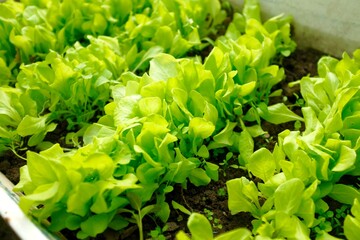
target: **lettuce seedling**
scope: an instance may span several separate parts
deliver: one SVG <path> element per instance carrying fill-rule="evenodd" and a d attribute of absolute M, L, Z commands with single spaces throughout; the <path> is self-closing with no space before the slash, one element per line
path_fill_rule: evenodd
<path fill-rule="evenodd" d="M 359 201 L 358 199 L 355 199 L 352 206 L 351 211 L 352 215 L 348 215 L 345 219 L 344 224 L 344 233 L 347 239 L 352 240 L 353 240 L 357 239 L 358 231 L 360 230 L 359 213 L 360 208 Z"/>
<path fill-rule="evenodd" d="M 211 240 L 230 240 L 234 238 L 244 240 L 252 239 L 252 233 L 247 229 L 243 228 L 239 228 L 219 235 L 215 237 L 213 235 L 213 231 L 211 225 L 209 221 L 205 216 L 198 213 L 192 213 L 189 218 L 187 224 L 191 234 L 191 238 L 186 235 L 183 230 L 177 233 L 176 238 L 180 240 L 191 240 L 189 239 L 198 240 L 202 239 Z"/>
<path fill-rule="evenodd" d="M 216 47 L 209 57 L 206 63 L 207 70 L 216 71 L 226 69 L 224 73 L 228 74 L 232 70 L 236 70 L 231 75 L 219 75 L 219 72 L 213 72 L 217 82 L 221 81 L 230 81 L 227 83 L 222 83 L 218 85 L 222 91 L 217 93 L 219 97 L 223 95 L 223 101 L 227 103 L 223 108 L 220 114 L 228 115 L 227 118 L 235 118 L 231 115 L 241 116 L 243 120 L 260 123 L 260 117 L 274 124 L 297 120 L 302 121 L 302 118 L 293 113 L 284 105 L 280 103 L 273 106 L 267 106 L 271 95 L 271 89 L 284 78 L 284 70 L 276 65 L 271 65 L 272 60 L 278 53 L 287 56 L 294 50 L 296 45 L 290 38 L 290 24 L 291 18 L 282 16 L 270 19 L 262 24 L 261 22 L 258 1 L 246 1 L 242 15 L 236 12 L 232 21 L 227 30 L 226 35 L 218 38 L 215 44 Z M 248 104 L 252 107 L 245 112 L 242 111 L 242 107 Z M 236 113 L 232 113 L 233 109 Z"/>
<path fill-rule="evenodd" d="M 116 74 L 127 69 L 124 59 L 119 54 L 118 45 L 117 41 L 104 37 L 97 39 L 90 37 L 91 44 L 85 48 L 78 44 L 73 48 L 68 49 L 64 57 L 54 52 L 49 53 L 44 61 L 24 66 L 18 76 L 18 87 L 28 91 L 34 100 L 39 105 L 50 111 L 50 119 L 57 122 L 68 121 L 68 129 L 74 130 L 86 126 L 96 115 L 102 111 L 105 104 L 109 101 L 111 81 L 114 81 L 113 71 Z M 103 54 L 98 54 L 100 50 Z"/>
<path fill-rule="evenodd" d="M 39 116 L 41 112 L 40 107 L 31 97 L 29 93 L 23 92 L 19 89 L 17 89 L 2 87 L 4 88 L 0 88 L 0 96 L 2 100 L 0 104 L 0 119 L 1 123 L 0 130 L 1 139 L 0 144 L 0 153 L 7 149 L 11 149 L 14 153 L 20 148 L 29 146 L 31 147 L 40 144 L 44 139 L 47 133 L 55 130 L 57 124 L 51 123 L 49 114 Z M 29 137 L 26 143 L 23 137 Z"/>

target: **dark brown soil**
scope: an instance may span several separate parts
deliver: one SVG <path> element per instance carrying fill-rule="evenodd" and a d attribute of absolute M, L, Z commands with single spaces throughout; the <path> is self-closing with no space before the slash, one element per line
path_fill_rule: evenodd
<path fill-rule="evenodd" d="M 4 220 L 0 216 L 0 239 L 7 240 L 18 240 L 20 239 L 12 230 Z"/>
<path fill-rule="evenodd" d="M 189 184 L 186 190 L 176 185 L 173 192 L 167 195 L 169 203 L 173 200 L 179 203 L 191 211 L 201 213 L 208 217 L 213 225 L 214 233 L 217 234 L 237 228 L 242 227 L 251 228 L 251 215 L 245 213 L 241 214 L 231 215 L 227 207 L 226 181 L 243 176 L 247 176 L 246 172 L 237 168 L 220 166 L 219 181 L 211 183 L 204 187 L 195 187 Z M 299 94 L 299 86 L 290 88 L 287 83 L 300 79 L 308 74 L 312 76 L 316 75 L 317 71 L 317 62 L 323 53 L 310 49 L 302 50 L 298 48 L 290 57 L 282 59 L 280 63 L 285 69 L 286 75 L 286 79 L 275 87 L 283 89 L 283 94 L 287 97 L 286 104 L 295 105 L 293 110 L 300 114 L 300 107 L 296 106 Z M 271 150 L 274 146 L 277 140 L 277 135 L 285 129 L 294 129 L 294 123 L 290 123 L 275 125 L 267 123 L 263 123 L 262 127 L 269 133 L 256 139 L 256 148 L 262 147 L 266 147 Z M 0 159 L 0 170 L 14 183 L 19 182 L 19 172 L 18 168 L 26 162 L 17 158 L 13 154 L 9 153 Z M 177 231 L 182 230 L 188 232 L 186 225 L 187 219 L 187 215 L 177 210 L 171 209 L 171 215 L 169 221 L 169 228 L 162 234 L 168 239 L 174 239 Z M 122 234 L 109 231 L 95 239 L 124 239 L 129 240 L 138 239 L 138 231 L 135 225 Z M 156 221 L 146 216 L 144 219 L 144 232 L 148 233 L 157 227 Z M 2 238 L 4 231 L 4 223 L 0 220 L 0 239 L 11 239 L 10 237 Z M 283 101 L 283 99 L 274 99 L 272 103 Z M 148 234 L 144 237 L 151 239 Z M 161 227 L 161 223 L 157 223 Z"/>
<path fill-rule="evenodd" d="M 26 162 L 26 161 L 16 156 L 15 155 L 15 154 L 10 151 L 9 151 L 4 154 L 4 156 L 1 156 L 0 163 L 0 172 L 2 172 L 9 180 L 15 184 L 19 182 L 20 173 L 19 172 L 19 168 L 27 163 Z"/>
<path fill-rule="evenodd" d="M 213 227 L 214 235 L 229 231 L 241 227 L 250 228 L 253 217 L 248 213 L 241 213 L 234 215 L 231 214 L 228 208 L 228 201 L 226 185 L 226 181 L 248 175 L 244 170 L 230 166 L 225 169 L 220 169 L 219 174 L 219 180 L 216 182 L 212 182 L 208 185 L 203 187 L 195 187 L 191 185 L 187 190 L 178 189 L 174 197 L 174 200 L 184 206 L 192 212 L 197 212 L 206 216 L 210 221 Z M 188 216 L 187 216 L 178 212 L 176 216 L 180 215 L 185 218 L 185 222 L 180 222 L 182 226 L 179 223 L 179 228 L 186 231 L 186 221 Z M 236 165 L 235 161 L 228 163 Z"/>

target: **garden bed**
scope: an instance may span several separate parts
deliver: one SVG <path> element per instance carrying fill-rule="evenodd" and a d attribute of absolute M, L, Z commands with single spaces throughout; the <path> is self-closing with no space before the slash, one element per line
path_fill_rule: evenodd
<path fill-rule="evenodd" d="M 168 201 L 174 200 L 186 207 L 193 212 L 199 212 L 208 215 L 213 225 L 215 234 L 220 234 L 241 227 L 251 228 L 251 221 L 254 219 L 247 213 L 232 215 L 228 208 L 228 199 L 226 193 L 226 181 L 248 175 L 246 172 L 240 169 L 233 167 L 237 164 L 235 160 L 230 160 L 226 165 L 222 165 L 219 170 L 219 180 L 203 187 L 196 187 L 191 185 L 185 190 L 178 186 L 174 194 L 168 198 Z M 299 48 L 287 58 L 283 59 L 282 65 L 285 69 L 286 77 L 281 83 L 277 85 L 274 89 L 282 89 L 286 97 L 291 100 L 287 103 L 292 106 L 297 99 L 294 94 L 300 95 L 300 88 L 290 88 L 287 84 L 298 80 L 307 75 L 313 76 L 317 76 L 317 63 L 320 58 L 326 54 L 317 50 Z M 180 229 L 188 232 L 187 227 L 187 215 L 177 210 L 173 210 L 168 222 L 169 227 L 162 232 L 161 228 L 152 218 L 144 218 L 144 232 L 148 233 L 147 239 L 151 239 L 150 232 L 158 229 L 160 233 L 167 239 L 175 239 L 176 234 Z M 276 142 L 276 138 L 279 133 L 286 129 L 293 129 L 295 124 L 291 123 L 276 125 L 263 122 L 263 127 L 268 133 L 268 135 L 259 137 L 256 142 L 256 148 L 265 147 L 272 150 Z M 19 168 L 26 163 L 9 152 L 0 162 L 0 171 L 4 173 L 6 177 L 15 184 L 18 183 L 20 175 Z M 135 240 L 139 240 L 138 230 L 136 226 L 121 234 L 111 231 L 105 235 L 99 236 L 95 239 L 114 239 Z M 18 239 L 16 235 L 3 220 L 0 224 L 0 235 L 7 239 Z M 330 199 L 331 209 L 336 212 L 336 209 L 342 207 L 339 203 Z M 64 231 L 63 234 L 69 240 L 77 238 L 71 231 Z M 225 159 L 214 159 L 213 162 L 221 162 Z"/>
<path fill-rule="evenodd" d="M 358 213 L 360 196 L 358 189 L 360 138 L 359 107 L 360 51 L 335 59 L 315 50 L 298 48 L 291 37 L 290 17 L 280 16 L 261 22 L 259 2 L 247 0 L 242 13 L 236 13 L 226 1 L 208 0 L 204 2 L 141 1 L 128 3 L 121 11 L 116 11 L 116 3 L 107 0 L 103 5 L 95 1 L 90 3 L 60 2 L 55 0 L 47 3 L 40 1 L 36 3 L 9 1 L 0 4 L 0 28 L 4 33 L 0 50 L 0 94 L 3 101 L 0 105 L 0 171 L 16 185 L 14 190 L 21 194 L 19 205 L 24 212 L 46 224 L 50 232 L 59 232 L 68 239 L 172 239 L 187 240 L 190 234 L 194 240 L 206 238 L 228 239 L 239 234 L 246 240 L 256 236 L 268 238 L 324 239 L 330 236 L 353 239 L 360 224 Z"/>
<path fill-rule="evenodd" d="M 190 184 L 188 189 L 184 190 L 180 187 L 177 188 L 174 195 L 169 198 L 169 201 L 174 200 L 185 206 L 189 209 L 195 212 L 202 212 L 206 209 L 212 212 L 213 219 L 219 219 L 218 225 L 214 224 L 216 233 L 220 233 L 232 230 L 241 227 L 251 227 L 250 223 L 252 219 L 250 214 L 233 215 L 229 212 L 226 191 L 226 181 L 243 176 L 246 176 L 246 172 L 237 168 L 231 167 L 231 165 L 236 165 L 236 161 L 232 160 L 225 166 L 220 167 L 219 173 L 219 180 L 203 187 L 196 187 Z M 295 94 L 300 94 L 298 88 L 289 88 L 288 83 L 298 80 L 307 75 L 317 76 L 317 61 L 326 54 L 313 49 L 303 49 L 299 48 L 289 57 L 284 59 L 282 63 L 286 73 L 286 77 L 274 90 L 279 89 L 283 89 L 284 95 L 292 101 L 288 103 L 292 105 L 296 99 Z M 20 176 L 19 168 L 25 164 L 25 161 L 15 156 L 9 151 L 6 156 L 0 162 L 0 171 L 4 173 L 6 177 L 15 184 L 18 183 Z M 270 139 L 265 136 L 258 138 L 256 148 L 265 147 L 272 150 L 276 142 L 276 138 L 279 133 L 286 129 L 293 129 L 294 123 L 288 123 L 280 125 L 268 124 L 263 128 L 268 132 L 268 136 L 276 137 Z M 163 233 L 167 239 L 174 239 L 177 231 L 182 230 L 187 231 L 187 215 L 179 211 L 174 211 L 169 221 L 171 227 Z M 123 234 L 121 239 L 128 240 L 132 239 L 136 240 L 139 238 L 136 227 Z M 144 231 L 149 233 L 158 227 L 154 221 L 150 218 L 145 218 L 144 223 L 145 227 Z M 17 239 L 10 227 L 1 228 L 5 236 L 12 236 Z M 63 234 L 70 239 L 77 239 L 71 232 L 67 231 Z M 221 162 L 225 159 L 214 159 L 213 162 Z M 117 234 L 113 232 L 114 239 L 117 239 Z M 96 239 L 102 239 L 101 236 Z M 221 225 L 221 229 L 217 228 Z M 103 236 L 104 240 L 107 237 Z"/>
<path fill-rule="evenodd" d="M 169 203 L 174 200 L 193 212 L 198 212 L 207 216 L 211 221 L 216 235 L 241 227 L 251 228 L 251 222 L 253 218 L 249 213 L 245 213 L 234 215 L 231 214 L 228 208 L 228 200 L 226 190 L 226 181 L 248 175 L 244 170 L 237 168 L 237 160 L 231 160 L 219 168 L 219 180 L 202 187 L 197 187 L 189 184 L 188 189 L 182 189 L 179 185 L 175 190 L 173 195 L 168 198 Z M 299 48 L 287 58 L 283 60 L 282 64 L 285 69 L 286 77 L 283 81 L 274 88 L 273 90 L 282 89 L 286 96 L 289 100 L 288 104 L 293 105 L 297 99 L 294 94 L 300 95 L 299 87 L 289 88 L 288 83 L 298 80 L 307 75 L 313 76 L 317 76 L 317 61 L 326 54 L 313 49 L 303 49 Z M 147 239 L 155 239 L 151 237 L 151 231 L 161 234 L 167 239 L 175 239 L 177 231 L 181 230 L 188 232 L 187 227 L 187 221 L 188 215 L 178 210 L 172 209 L 172 213 L 167 223 L 169 227 L 165 227 L 163 232 L 158 224 L 151 218 L 144 218 L 144 232 L 148 233 Z M 294 123 L 287 123 L 278 125 L 270 124 L 263 122 L 263 129 L 268 132 L 268 135 L 259 137 L 256 141 L 256 149 L 263 147 L 272 150 L 277 141 L 276 136 L 285 129 L 294 129 Z M 104 239 L 112 239 L 137 240 L 139 239 L 137 226 L 122 234 L 113 232 L 107 236 L 103 236 Z M 211 159 L 213 163 L 223 162 L 225 159 Z M 68 232 L 68 239 L 77 239 Z M 333 210 L 334 212 L 339 205 L 335 203 Z M 102 237 L 96 238 L 101 239 Z"/>

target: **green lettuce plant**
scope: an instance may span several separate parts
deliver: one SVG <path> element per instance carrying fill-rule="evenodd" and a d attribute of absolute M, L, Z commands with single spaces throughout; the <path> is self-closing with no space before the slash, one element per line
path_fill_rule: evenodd
<path fill-rule="evenodd" d="M 0 134 L 1 138 L 0 143 L 0 154 L 7 150 L 11 150 L 15 153 L 24 147 L 31 146 L 35 146 L 41 143 L 44 139 L 47 133 L 55 130 L 56 124 L 51 122 L 48 114 L 41 114 L 41 105 L 39 105 L 32 99 L 30 95 L 18 89 L 7 87 L 2 87 L 0 90 L 0 96 L 2 100 L 0 104 L 0 121 L 1 119 Z M 28 137 L 27 141 L 24 140 L 25 137 Z"/>
<path fill-rule="evenodd" d="M 344 223 L 344 233 L 348 240 L 349 239 L 350 240 L 358 238 L 357 237 L 357 232 L 358 232 L 360 228 L 359 221 L 359 200 L 357 199 L 355 199 L 353 205 L 351 209 L 351 215 L 346 216 Z"/>
<path fill-rule="evenodd" d="M 252 239 L 252 234 L 248 229 L 242 228 L 236 229 L 225 233 L 218 236 L 214 237 L 212 227 L 208 219 L 204 216 L 198 213 L 192 213 L 189 218 L 187 225 L 189 229 L 191 234 L 191 238 L 181 231 L 175 237 L 180 240 L 191 240 L 189 239 L 198 240 L 202 239 L 211 240 L 230 240 L 235 238 L 243 240 Z"/>
<path fill-rule="evenodd" d="M 21 67 L 21 71 L 17 78 L 17 86 L 30 94 L 37 103 L 51 113 L 51 119 L 58 122 L 67 121 L 69 130 L 78 129 L 91 122 L 96 115 L 102 112 L 105 104 L 109 101 L 110 95 L 110 86 L 119 72 L 126 70 L 127 66 L 123 57 L 119 55 L 118 43 L 115 39 L 104 37 L 98 38 L 90 38 L 91 44 L 84 48 L 79 44 L 75 44 L 74 48 L 69 48 L 63 56 L 55 52 L 49 53 L 44 61 L 41 61 Z"/>

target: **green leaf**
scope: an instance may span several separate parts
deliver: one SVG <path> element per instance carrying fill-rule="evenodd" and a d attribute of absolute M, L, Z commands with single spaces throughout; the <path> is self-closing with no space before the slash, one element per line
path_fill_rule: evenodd
<path fill-rule="evenodd" d="M 140 153 L 142 154 L 147 163 L 148 163 L 154 167 L 154 168 L 158 168 L 161 167 L 161 163 L 156 162 L 147 152 L 147 151 L 143 149 L 139 146 L 138 145 L 134 145 L 134 148 L 135 152 Z"/>
<path fill-rule="evenodd" d="M 299 178 L 300 179 L 306 184 L 312 181 L 317 178 L 316 175 L 316 167 L 317 169 L 316 163 L 305 151 L 301 150 L 297 150 L 295 151 L 294 151 L 290 161 L 285 160 L 285 156 L 281 162 L 280 163 L 282 169 L 287 179 L 295 178 Z"/>
<path fill-rule="evenodd" d="M 104 232 L 113 217 L 114 213 L 109 213 L 105 214 L 102 214 L 94 215 L 90 217 L 85 221 L 81 223 L 81 231 L 77 233 L 77 237 L 83 238 L 86 237 L 94 237 L 100 233 Z"/>
<path fill-rule="evenodd" d="M 176 157 L 175 158 L 176 162 L 169 165 L 169 170 L 164 179 L 168 179 L 176 183 L 184 183 L 188 177 L 192 170 L 196 168 L 196 164 L 193 162 L 184 157 L 181 153 L 179 149 L 175 149 L 176 153 Z"/>
<path fill-rule="evenodd" d="M 31 207 L 35 205 L 39 205 L 47 200 L 52 199 L 58 193 L 60 184 L 58 183 L 60 182 L 53 182 L 55 183 L 44 184 L 37 187 L 32 193 L 27 195 L 20 199 L 19 205 L 24 212 L 28 213 Z"/>
<path fill-rule="evenodd" d="M 37 145 L 42 142 L 45 137 L 46 133 L 45 131 L 43 132 L 41 132 L 31 136 L 29 139 L 28 144 L 29 147 L 32 147 Z"/>
<path fill-rule="evenodd" d="M 306 227 L 302 221 L 297 217 L 293 215 L 293 216 L 287 214 L 282 212 L 277 212 L 275 215 L 275 223 L 277 235 L 279 237 L 291 239 L 309 239 L 310 229 Z"/>
<path fill-rule="evenodd" d="M 149 116 L 153 114 L 156 114 L 161 113 L 162 107 L 162 101 L 160 98 L 156 97 L 147 97 L 139 100 L 138 105 L 139 103 L 139 109 L 143 117 L 144 116 Z"/>
<path fill-rule="evenodd" d="M 341 203 L 346 204 L 353 204 L 353 203 L 355 199 L 360 200 L 360 192 L 355 188 L 351 186 L 342 184 L 335 184 L 333 187 L 332 191 L 329 194 L 330 197 L 335 200 Z"/>
<path fill-rule="evenodd" d="M 173 200 L 171 201 L 173 202 L 171 202 L 174 209 L 180 210 L 182 212 L 190 216 L 191 214 L 191 212 L 186 208 L 182 205 Z"/>
<path fill-rule="evenodd" d="M 45 157 L 33 152 L 27 152 L 27 165 L 29 169 L 29 173 L 32 181 L 35 185 L 40 185 L 50 183 L 57 181 L 57 172 L 61 170 L 60 169 L 56 169 L 52 162 L 47 160 Z"/>
<path fill-rule="evenodd" d="M 231 240 L 235 239 L 240 240 L 248 240 L 252 239 L 252 234 L 248 229 L 244 228 L 238 228 L 224 233 L 219 235 L 220 236 L 215 237 L 215 239 L 213 240 Z"/>
<path fill-rule="evenodd" d="M 291 216 L 299 210 L 302 200 L 302 196 L 305 189 L 305 187 L 303 183 L 300 179 L 296 178 L 293 178 L 281 184 L 276 190 L 274 194 L 274 202 L 276 210 L 280 212 L 283 212 Z"/>
<path fill-rule="evenodd" d="M 187 107 L 188 93 L 184 90 L 180 88 L 172 88 L 171 91 L 172 95 L 173 93 L 173 98 L 174 102 L 171 104 L 174 106 L 174 109 L 172 109 L 171 110 L 172 114 L 181 122 L 186 121 L 182 119 L 184 118 L 184 117 L 180 110 L 184 112 L 183 113 L 190 117 L 192 117 L 193 116 L 191 112 L 189 111 Z M 178 108 L 176 109 L 175 109 L 176 107 Z"/>
<path fill-rule="evenodd" d="M 166 223 L 168 220 L 170 216 L 171 212 L 169 204 L 166 202 L 161 202 L 157 204 L 154 215 L 159 218 L 163 223 Z"/>
<path fill-rule="evenodd" d="M 246 126 L 246 129 L 253 138 L 258 137 L 267 133 L 268 132 L 266 132 L 262 129 L 260 125 L 254 125 L 250 126 Z"/>
<path fill-rule="evenodd" d="M 247 167 L 252 174 L 261 179 L 265 182 L 269 180 L 274 174 L 276 169 L 276 165 L 275 160 L 272 154 L 268 149 L 262 148 L 253 153 L 250 157 L 248 161 Z"/>
<path fill-rule="evenodd" d="M 94 197 L 94 202 L 91 207 L 90 209 L 92 212 L 97 214 L 110 212 L 120 208 L 122 208 L 129 204 L 129 202 L 126 198 L 117 196 L 110 199 L 107 199 L 109 192 L 115 194 L 116 190 L 112 188 L 111 184 L 104 184 L 103 186 L 99 188 L 98 194 Z"/>
<path fill-rule="evenodd" d="M 276 174 L 272 177 L 265 183 L 259 183 L 258 186 L 259 189 L 264 196 L 268 198 L 273 198 L 275 191 L 281 184 L 287 181 L 284 173 L 283 172 L 279 172 L 281 173 Z"/>
<path fill-rule="evenodd" d="M 267 121 L 274 124 L 279 124 L 291 121 L 303 121 L 303 118 L 295 114 L 295 113 L 288 109 L 286 105 L 282 103 L 279 103 L 272 105 L 263 110 L 264 109 L 259 108 L 257 109 L 260 116 Z"/>
<path fill-rule="evenodd" d="M 252 81 L 238 86 L 239 88 L 238 87 L 239 92 L 238 93 L 239 97 L 244 97 L 252 93 L 255 89 L 256 85 L 256 81 Z"/>
<path fill-rule="evenodd" d="M 184 231 L 180 230 L 176 235 L 176 239 L 179 240 L 191 240 L 191 239 Z"/>
<path fill-rule="evenodd" d="M 140 61 L 137 64 L 132 70 L 134 72 L 136 72 L 136 70 L 140 69 L 143 65 L 144 64 L 148 61 L 154 58 L 158 54 L 163 52 L 163 48 L 160 46 L 156 46 L 152 47 L 148 50 L 146 52 L 142 57 Z"/>
<path fill-rule="evenodd" d="M 178 73 L 178 64 L 175 58 L 172 56 L 168 54 L 158 54 L 157 56 L 153 58 L 150 62 L 150 66 L 149 73 L 150 77 L 157 81 L 165 81 L 169 79 L 169 78 L 176 77 Z"/>
<path fill-rule="evenodd" d="M 174 39 L 174 34 L 172 30 L 169 26 L 161 26 L 161 27 L 157 29 L 156 34 L 155 32 L 154 37 L 152 40 L 162 47 L 168 52 L 169 49 L 173 47 L 172 46 Z"/>
<path fill-rule="evenodd" d="M 205 69 L 212 71 L 212 73 L 215 79 L 217 79 L 222 76 L 225 72 L 230 72 L 231 70 L 231 65 L 229 55 L 223 52 L 220 48 L 216 47 L 215 46 L 206 59 L 204 65 Z"/>
<path fill-rule="evenodd" d="M 64 209 L 59 210 L 61 211 L 57 211 L 51 214 L 51 224 L 49 227 L 50 230 L 56 232 L 54 231 L 59 231 L 65 228 L 65 227 L 71 230 L 75 230 L 79 228 L 82 221 L 82 217 L 72 214 L 67 213 Z"/>
<path fill-rule="evenodd" d="M 22 114 L 20 114 L 24 111 L 20 105 L 19 107 L 19 100 L 17 95 L 15 92 L 11 92 L 7 91 L 7 89 L 0 88 L 0 98 L 2 99 L 0 103 L 0 119 L 2 120 L 2 124 L 16 127 L 21 121 L 22 119 Z"/>
<path fill-rule="evenodd" d="M 197 154 L 197 156 L 201 157 L 206 159 L 209 158 L 210 154 L 206 146 L 204 145 L 202 145 L 199 149 L 196 154 Z"/>
<path fill-rule="evenodd" d="M 212 122 L 208 121 L 203 118 L 196 117 L 192 119 L 191 118 L 189 125 L 189 134 L 190 134 L 196 138 L 197 137 L 201 137 L 199 138 L 205 139 L 211 136 L 215 129 L 215 127 Z"/>
<path fill-rule="evenodd" d="M 67 201 L 67 210 L 69 213 L 73 213 L 79 215 L 83 217 L 87 214 L 88 214 L 91 206 L 93 202 L 92 200 L 98 190 L 98 186 L 94 185 L 95 184 L 83 182 L 78 185 L 70 195 Z"/>
<path fill-rule="evenodd" d="M 200 168 L 196 168 L 191 170 L 189 177 L 190 182 L 194 184 L 196 186 L 202 186 L 206 185 L 210 183 L 211 179 L 206 173 L 205 170 L 204 170 Z"/>
<path fill-rule="evenodd" d="M 100 179 L 106 179 L 111 177 L 114 171 L 115 167 L 113 160 L 106 154 L 102 153 L 95 153 L 91 155 L 83 162 L 82 167 L 85 169 L 91 169 L 91 171 L 96 171 L 96 174 L 98 174 Z"/>
<path fill-rule="evenodd" d="M 187 225 L 190 231 L 193 240 L 211 240 L 213 239 L 213 235 L 212 228 L 210 223 L 205 216 L 202 215 L 198 213 L 192 213 L 189 218 L 188 221 Z"/>
<path fill-rule="evenodd" d="M 109 224 L 109 228 L 113 229 L 114 230 L 118 231 L 125 228 L 129 225 L 129 221 L 127 220 L 123 217 L 119 215 L 115 215 L 114 217 Z"/>
<path fill-rule="evenodd" d="M 327 106 L 328 107 L 330 106 L 330 102 L 327 95 L 325 90 L 324 90 L 322 85 L 323 79 L 319 78 L 317 78 L 303 77 L 300 82 L 300 85 L 301 93 L 304 99 L 308 106 L 309 106 L 317 113 L 318 113 Z"/>
<path fill-rule="evenodd" d="M 238 148 L 240 153 L 239 157 L 242 163 L 243 164 L 245 165 L 249 163 L 250 159 L 254 152 L 254 141 L 252 137 L 248 131 L 247 130 L 243 130 L 245 131 L 242 131 L 239 137 L 239 144 Z"/>
<path fill-rule="evenodd" d="M 249 212 L 256 216 L 257 211 L 255 203 L 258 202 L 258 192 L 257 188 L 253 182 L 248 180 L 244 177 L 240 177 L 242 178 L 233 179 L 226 182 L 228 193 L 229 198 L 228 199 L 228 205 L 229 209 L 233 215 L 240 212 Z"/>
<path fill-rule="evenodd" d="M 206 173 L 212 180 L 217 181 L 218 181 L 219 175 L 218 177 L 219 173 L 219 166 L 215 164 L 210 162 L 206 162 L 205 169 Z"/>
<path fill-rule="evenodd" d="M 344 108 L 348 103 L 354 96 L 358 91 L 358 89 L 354 88 L 347 88 L 342 91 L 338 93 L 330 111 L 325 120 L 324 119 L 325 132 L 330 133 L 332 133 L 338 131 L 343 127 L 342 116 L 342 112 Z"/>
<path fill-rule="evenodd" d="M 151 212 L 153 212 L 156 206 L 157 205 L 148 205 L 141 209 L 139 214 L 142 218 L 143 217 Z"/>
<path fill-rule="evenodd" d="M 340 155 L 336 164 L 331 170 L 335 172 L 343 172 L 347 170 L 349 170 L 355 167 L 356 156 L 356 151 L 353 149 L 344 145 L 341 145 L 340 151 Z"/>
<path fill-rule="evenodd" d="M 331 235 L 323 230 L 320 234 L 317 235 L 316 240 L 340 240 L 340 238 L 335 237 Z"/>
<path fill-rule="evenodd" d="M 307 200 L 303 200 L 300 206 L 298 211 L 297 211 L 296 215 L 302 218 L 304 223 L 307 227 L 312 227 L 315 220 L 315 204 L 313 200 L 311 199 L 305 199 Z"/>
<path fill-rule="evenodd" d="M 224 147 L 229 147 L 234 146 L 236 138 L 236 136 L 234 130 L 234 129 L 237 125 L 237 123 L 228 121 L 227 120 L 226 125 L 219 133 L 212 137 L 214 141 L 210 143 L 209 148 L 210 149 Z"/>
<path fill-rule="evenodd" d="M 360 230 L 360 208 L 359 199 L 355 199 L 353 203 L 353 205 L 351 209 L 351 212 L 353 216 L 349 215 L 346 216 L 344 222 L 344 233 L 346 237 L 346 239 L 353 240 L 359 239 L 358 238 Z"/>
<path fill-rule="evenodd" d="M 243 13 L 247 20 L 251 19 L 255 19 L 261 22 L 260 9 L 259 1 L 257 0 L 246 0 L 244 5 L 243 12 Z"/>
<path fill-rule="evenodd" d="M 129 200 L 130 203 L 133 209 L 140 211 L 142 206 L 142 201 L 141 197 L 137 194 L 133 192 L 128 192 L 127 195 L 126 195 Z"/>
<path fill-rule="evenodd" d="M 189 94 L 189 103 L 188 108 L 189 106 L 189 111 L 195 116 L 203 116 L 205 109 L 206 105 L 208 109 L 206 109 L 212 111 L 209 109 L 209 105 L 205 98 L 200 92 L 193 90 L 191 90 Z M 210 119 L 212 118 L 211 115 L 213 114 L 209 114 Z M 204 118 L 205 120 L 205 115 Z M 216 119 L 215 120 L 216 122 Z"/>

